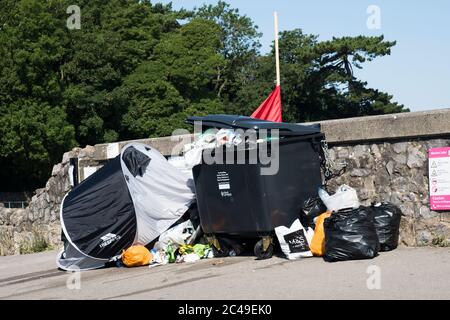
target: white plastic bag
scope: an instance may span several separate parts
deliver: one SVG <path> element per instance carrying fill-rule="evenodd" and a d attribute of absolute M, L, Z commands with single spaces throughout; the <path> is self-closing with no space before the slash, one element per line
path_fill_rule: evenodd
<path fill-rule="evenodd" d="M 231 129 L 221 129 L 217 132 L 216 137 L 216 142 L 217 146 L 221 146 L 224 145 L 228 147 L 236 146 L 242 143 L 243 139 L 240 134 Z"/>
<path fill-rule="evenodd" d="M 154 250 L 161 250 L 166 251 L 170 241 L 177 248 L 182 245 L 186 244 L 195 231 L 191 221 L 189 220 L 184 222 L 177 225 L 161 234 L 159 238 L 158 242 L 155 243 Z"/>
<path fill-rule="evenodd" d="M 216 141 L 218 146 L 223 145 L 231 145 L 234 134 L 234 130 L 230 129 L 221 129 L 217 132 L 216 137 Z"/>
<path fill-rule="evenodd" d="M 192 169 L 195 165 L 200 164 L 202 160 L 202 154 L 204 149 L 203 148 L 197 147 L 185 153 L 184 157 L 186 162 L 187 166 Z"/>
<path fill-rule="evenodd" d="M 338 187 L 334 195 L 330 195 L 324 190 L 319 188 L 319 196 L 329 212 L 338 211 L 344 209 L 349 209 L 351 208 L 356 209 L 360 207 L 360 203 L 357 194 L 356 190 L 344 184 Z"/>
<path fill-rule="evenodd" d="M 279 241 L 281 248 L 283 252 L 289 260 L 292 260 L 304 257 L 312 257 L 313 255 L 310 249 L 310 245 L 314 232 L 310 227 L 306 231 L 301 223 L 299 219 L 296 219 L 290 228 L 284 226 L 276 227 L 275 232 Z"/>

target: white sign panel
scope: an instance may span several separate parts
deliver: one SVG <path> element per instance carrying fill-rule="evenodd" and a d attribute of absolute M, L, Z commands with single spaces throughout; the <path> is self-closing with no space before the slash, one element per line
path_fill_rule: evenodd
<path fill-rule="evenodd" d="M 450 210 L 450 147 L 445 148 L 434 148 L 429 150 L 429 174 L 430 196 L 430 208 L 433 210 Z"/>

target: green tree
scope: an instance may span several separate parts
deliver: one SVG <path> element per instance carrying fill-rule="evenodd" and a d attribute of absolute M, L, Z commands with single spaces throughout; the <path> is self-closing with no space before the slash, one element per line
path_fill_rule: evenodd
<path fill-rule="evenodd" d="M 171 7 L 158 4 L 154 5 L 147 1 L 126 1 L 122 0 L 102 1 L 85 1 L 79 4 L 82 9 L 82 23 L 81 30 L 73 30 L 69 32 L 70 38 L 70 54 L 63 68 L 65 75 L 65 85 L 64 96 L 66 103 L 69 117 L 75 126 L 77 140 L 81 145 L 115 141 L 119 139 L 122 131 L 122 116 L 128 111 L 116 98 L 114 91 L 120 87 L 125 79 L 144 61 L 152 57 L 155 46 L 168 34 L 179 28 L 177 19 L 182 14 L 172 11 Z"/>
<path fill-rule="evenodd" d="M 222 110 L 222 104 L 215 94 L 214 90 L 218 69 L 224 64 L 224 60 L 218 53 L 220 43 L 218 33 L 218 27 L 212 22 L 200 19 L 194 19 L 162 40 L 155 48 L 152 61 L 143 62 L 125 81 L 123 86 L 118 90 L 118 96 L 123 97 L 123 103 L 128 104 L 127 111 L 123 119 L 123 124 L 126 130 L 126 136 L 133 137 L 141 137 L 170 135 L 174 129 L 186 127 L 184 121 L 188 115 L 216 113 Z"/>
<path fill-rule="evenodd" d="M 353 68 L 362 68 L 362 63 L 390 54 L 395 42 L 385 41 L 383 37 L 353 37 L 337 38 L 324 42 L 319 42 L 317 36 L 303 34 L 300 29 L 280 33 L 280 54 L 282 78 L 283 120 L 290 122 L 299 122 L 389 113 L 410 111 L 392 100 L 392 96 L 374 89 L 367 88 L 367 83 L 356 78 L 353 72 Z M 272 49 L 271 54 L 258 58 L 257 65 L 249 76 L 256 80 L 240 89 L 236 103 L 249 114 L 273 89 L 275 76 L 275 68 L 274 53 Z M 248 107 L 250 100 L 252 107 Z"/>
<path fill-rule="evenodd" d="M 31 0 L 23 0 L 19 2 L 8 1 L 3 9 L 9 10 L 6 16 L 2 16 L 2 27 L 0 33 L 0 166 L 0 187 L 7 191 L 30 189 L 40 186 L 47 179 L 53 164 L 59 162 L 63 152 L 75 146 L 74 127 L 67 122 L 65 106 L 61 104 L 62 92 L 60 66 L 65 53 L 66 42 L 65 33 L 62 22 L 54 17 L 50 10 L 59 7 L 54 3 L 44 3 Z"/>
<path fill-rule="evenodd" d="M 225 104 L 226 111 L 229 113 L 235 113 L 239 114 L 242 111 L 232 103 L 241 87 L 249 83 L 253 80 L 248 77 L 255 65 L 261 45 L 259 40 L 262 34 L 258 32 L 258 28 L 248 16 L 240 14 L 238 9 L 231 8 L 230 5 L 223 1 L 218 1 L 217 5 L 205 5 L 195 10 L 194 16 L 213 21 L 220 29 L 220 53 L 226 62 L 220 66 L 217 71 L 217 76 L 214 89 L 218 97 L 221 97 Z"/>
<path fill-rule="evenodd" d="M 0 20 L 0 188 L 5 190 L 33 188 L 44 184 L 54 163 L 58 162 L 64 152 L 74 146 L 171 134 L 175 128 L 187 128 L 184 121 L 187 116 L 223 113 L 250 115 L 273 89 L 275 83 L 274 52 L 261 56 L 258 28 L 251 19 L 221 0 L 215 5 L 205 5 L 192 11 L 173 10 L 171 5 L 154 4 L 147 0 L 80 0 L 76 3 L 81 9 L 81 30 L 69 30 L 66 25 L 68 16 L 66 9 L 74 3 L 69 0 L 36 1 L 32 0 L 2 0 Z M 407 111 L 404 107 L 394 102 L 389 94 L 368 87 L 366 82 L 356 77 L 353 70 L 376 58 L 390 54 L 395 42 L 386 41 L 381 37 L 346 37 L 320 42 L 317 36 L 304 34 L 298 29 L 281 33 L 280 41 L 282 70 L 283 109 L 285 121 L 295 122 Z"/>
<path fill-rule="evenodd" d="M 0 168 L 0 179 L 2 188 L 10 191 L 20 190 L 25 186 L 31 189 L 43 186 L 39 183 L 47 180 L 53 164 L 60 162 L 62 154 L 76 145 L 73 126 L 68 123 L 64 108 L 51 106 L 47 104 L 28 100 L 22 100 L 7 106 L 5 111 L 0 118 Z"/>

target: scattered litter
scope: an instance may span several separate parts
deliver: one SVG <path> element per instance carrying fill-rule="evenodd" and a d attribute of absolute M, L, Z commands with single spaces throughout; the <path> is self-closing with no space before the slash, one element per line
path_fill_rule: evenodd
<path fill-rule="evenodd" d="M 209 245 L 197 244 L 193 246 L 193 250 L 195 254 L 196 254 L 201 258 L 205 258 L 211 250 Z"/>
<path fill-rule="evenodd" d="M 180 247 L 179 252 L 182 255 L 192 254 L 193 253 L 199 256 L 199 258 L 208 258 L 209 255 L 212 251 L 209 245 L 202 244 L 198 243 L 199 244 L 191 245 L 184 245 Z"/>
<path fill-rule="evenodd" d="M 209 259 L 214 258 L 214 254 L 212 248 L 208 248 L 210 249 L 205 250 L 205 254 L 204 257 L 205 259 Z"/>
<path fill-rule="evenodd" d="M 152 249 L 151 252 L 153 256 L 153 258 L 151 262 L 150 263 L 150 268 L 162 265 L 165 265 L 169 263 L 167 255 L 163 250 L 158 250 Z"/>
<path fill-rule="evenodd" d="M 201 259 L 200 258 L 196 253 L 191 253 L 187 254 L 183 256 L 182 255 L 184 262 L 191 263 L 195 262 Z"/>
<path fill-rule="evenodd" d="M 224 260 L 220 259 L 222 260 L 217 260 L 212 263 L 213 266 L 219 265 L 224 263 Z"/>

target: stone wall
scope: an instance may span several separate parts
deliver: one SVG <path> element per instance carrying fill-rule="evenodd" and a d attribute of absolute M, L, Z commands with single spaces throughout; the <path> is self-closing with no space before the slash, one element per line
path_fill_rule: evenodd
<path fill-rule="evenodd" d="M 434 212 L 429 210 L 428 185 L 428 169 L 427 152 L 428 148 L 450 146 L 450 108 L 436 111 L 325 121 L 321 122 L 322 130 L 326 135 L 330 146 L 330 157 L 336 163 L 335 172 L 345 163 L 345 172 L 329 181 L 328 187 L 331 192 L 340 184 L 347 184 L 357 189 L 361 201 L 365 204 L 381 200 L 390 201 L 398 205 L 402 210 L 404 215 L 401 226 L 401 243 L 408 246 L 445 245 L 450 242 L 450 212 Z M 59 208 L 63 197 L 70 189 L 68 171 L 70 158 L 79 158 L 79 177 L 84 178 L 84 169 L 99 167 L 114 154 L 108 151 L 114 150 L 119 151 L 126 143 L 121 142 L 117 144 L 89 146 L 83 149 L 77 148 L 64 154 L 62 162 L 54 166 L 52 175 L 45 187 L 36 191 L 29 206 L 24 210 L 0 208 L 0 255 L 15 254 L 32 251 L 36 247 L 41 247 L 42 243 L 55 247 L 60 245 Z M 168 155 L 180 141 L 188 141 L 190 136 L 179 136 L 140 140 L 160 150 L 164 155 Z"/>
<path fill-rule="evenodd" d="M 450 146 L 450 137 L 446 139 L 436 139 L 389 143 L 385 142 L 351 145 L 341 145 L 333 147 L 330 152 L 331 158 L 337 163 L 336 171 L 339 171 L 341 163 L 347 163 L 346 171 L 328 182 L 328 189 L 333 192 L 340 184 L 346 184 L 355 188 L 362 203 L 366 206 L 375 201 L 389 201 L 399 206 L 404 214 L 401 225 L 401 243 L 408 246 L 444 245 L 450 242 L 450 212 L 434 212 L 429 209 L 428 170 L 427 150 L 430 148 Z"/>
<path fill-rule="evenodd" d="M 59 213 L 60 205 L 64 196 L 71 189 L 68 173 L 70 158 L 78 158 L 83 160 L 94 159 L 95 147 L 89 146 L 84 149 L 76 148 L 71 151 L 64 154 L 61 162 L 53 167 L 52 174 L 44 188 L 36 190 L 27 209 L 7 209 L 0 205 L 0 255 L 9 255 L 33 252 L 60 246 L 60 232 Z"/>

